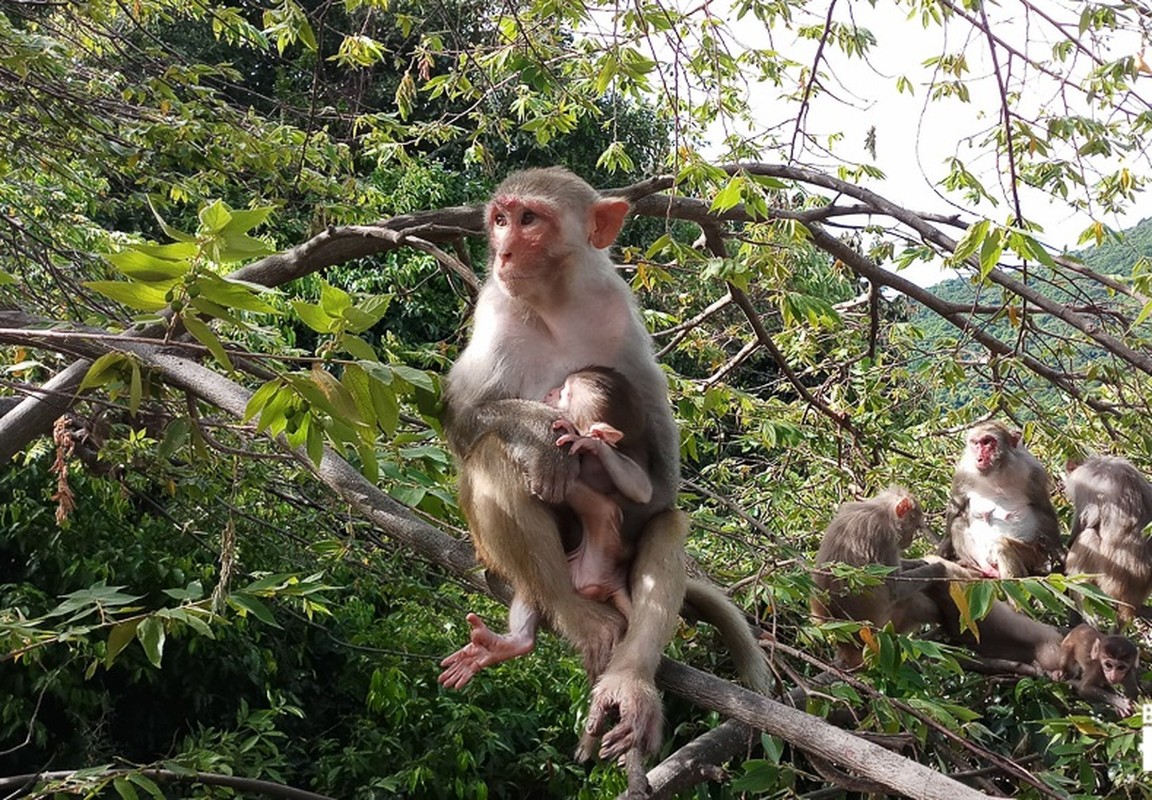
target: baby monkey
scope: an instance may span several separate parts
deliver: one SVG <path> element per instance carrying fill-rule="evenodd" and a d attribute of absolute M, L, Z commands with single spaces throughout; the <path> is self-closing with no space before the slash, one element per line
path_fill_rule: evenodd
<path fill-rule="evenodd" d="M 652 496 L 652 485 L 646 470 L 646 448 L 640 439 L 645 428 L 643 405 L 632 384 L 618 371 L 607 367 L 589 366 L 568 375 L 562 385 L 549 391 L 543 401 L 561 413 L 552 428 L 562 433 L 555 442 L 559 448 L 570 444 L 570 453 L 580 458 L 579 476 L 564 500 L 580 520 L 583 532 L 579 545 L 568 556 L 573 586 L 581 596 L 601 602 L 611 601 L 626 618 L 632 611 L 627 589 L 628 563 L 631 553 L 621 537 L 622 510 L 620 503 L 623 499 L 644 505 Z M 509 609 L 509 633 L 502 635 L 492 632 L 476 613 L 466 617 L 472 629 L 469 644 L 442 661 L 439 682 L 452 688 L 462 688 L 481 669 L 526 654 L 534 648 L 540 613 L 523 596 L 516 594 Z"/>
<path fill-rule="evenodd" d="M 1123 716 L 1132 714 L 1134 698 L 1138 695 L 1138 677 L 1139 655 L 1136 645 L 1126 637 L 1114 635 L 1104 636 L 1090 625 L 1081 624 L 1071 630 L 1061 644 L 1061 668 L 1052 675 L 1056 680 L 1070 680 L 1083 698 L 1109 703 Z M 1126 696 L 1119 694 L 1115 686 L 1122 686 Z"/>

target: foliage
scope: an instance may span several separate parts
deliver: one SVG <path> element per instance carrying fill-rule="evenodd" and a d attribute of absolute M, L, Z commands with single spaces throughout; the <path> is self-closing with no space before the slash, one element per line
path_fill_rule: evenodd
<path fill-rule="evenodd" d="M 1053 473 L 1075 451 L 1119 452 L 1152 469 L 1148 408 L 1151 226 L 1119 223 L 1145 191 L 1148 165 L 1147 20 L 1133 4 L 743 1 L 728 6 L 532 1 L 498 9 L 479 3 L 287 0 L 254 3 L 99 0 L 83 4 L 15 3 L 0 10 L 0 287 L 1 401 L 44 388 L 78 357 L 91 362 L 64 395 L 84 393 L 48 438 L 26 438 L 0 480 L 0 602 L 0 775 L 93 767 L 33 793 L 157 796 L 138 764 L 265 779 L 338 797 L 606 796 L 624 787 L 618 769 L 572 763 L 586 686 L 575 658 L 553 637 L 543 635 L 536 654 L 477 677 L 463 694 L 439 689 L 437 661 L 465 641 L 468 609 L 498 620 L 504 615 L 448 557 L 414 556 L 397 530 L 420 519 L 462 537 L 450 461 L 437 432 L 440 378 L 461 345 L 482 245 L 458 216 L 412 216 L 407 227 L 376 220 L 482 201 L 499 175 L 518 167 L 562 163 L 604 188 L 669 176 L 634 188 L 638 209 L 617 250 L 661 353 L 682 435 L 683 506 L 694 518 L 688 554 L 775 633 L 781 684 L 814 676 L 830 639 L 859 632 L 869 641 L 866 671 L 811 698 L 810 713 L 852 710 L 862 731 L 909 734 L 918 759 L 950 774 L 1031 751 L 1024 776 L 989 778 L 984 789 L 1025 795 L 1142 796 L 1134 721 L 1102 719 L 1050 680 L 980 680 L 960 667 L 954 648 L 855 625 L 809 623 L 807 562 L 835 506 L 898 481 L 914 489 L 938 531 L 959 431 L 985 416 L 1010 418 Z M 767 735 L 732 783 L 698 789 L 700 796 L 804 793 L 825 782 L 795 746 Z M 974 625 L 995 596 L 1059 622 L 1077 591 L 1107 620 L 1107 603 L 1081 584 L 1054 578 L 983 585 L 959 597 Z M 372 516 L 319 470 L 345 459 L 397 502 Z M 669 654 L 726 676 L 731 669 L 710 631 L 683 624 Z M 719 721 L 681 698 L 668 698 L 668 754 Z M 937 214 L 911 211 L 924 202 L 884 181 L 912 162 L 952 206 Z M 929 290 L 904 279 L 923 264 L 963 275 Z M 204 797 L 235 792 L 188 782 L 156 790 Z M 886 105 L 893 97 L 917 102 L 916 122 Z M 0 450 L 26 435 L 0 418 Z M 157 365 L 162 356 L 185 359 L 180 379 Z M 1074 222 L 1043 226 L 1051 202 Z M 205 381 L 228 388 L 230 403 L 211 400 Z"/>

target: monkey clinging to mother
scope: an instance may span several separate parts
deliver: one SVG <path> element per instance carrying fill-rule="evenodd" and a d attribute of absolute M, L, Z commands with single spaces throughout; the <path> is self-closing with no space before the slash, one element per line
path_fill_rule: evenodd
<path fill-rule="evenodd" d="M 459 496 L 478 555 L 488 568 L 510 582 L 516 595 L 579 651 L 592 684 L 591 704 L 579 756 L 618 759 L 632 752 L 648 757 L 660 746 L 664 716 L 654 680 L 661 654 L 673 635 L 685 599 L 724 633 L 744 681 L 764 692 L 769 685 L 766 661 L 741 613 L 711 584 L 686 579 L 684 561 L 686 516 L 674 507 L 679 483 L 679 437 L 668 400 L 667 385 L 631 292 L 606 252 L 620 231 L 630 208 L 624 199 L 602 196 L 567 169 L 551 168 L 515 172 L 498 187 L 484 212 L 489 244 L 488 275 L 476 303 L 470 339 L 447 376 L 445 428 L 459 471 Z M 627 620 L 613 604 L 582 596 L 573 584 L 568 558 L 583 542 L 579 518 L 565 501 L 578 480 L 581 461 L 555 442 L 556 409 L 542 401 L 570 374 L 590 366 L 613 368 L 634 386 L 645 422 L 632 447 L 644 451 L 652 490 L 647 503 L 623 497 L 620 534 L 631 559 L 626 583 L 632 610 Z"/>

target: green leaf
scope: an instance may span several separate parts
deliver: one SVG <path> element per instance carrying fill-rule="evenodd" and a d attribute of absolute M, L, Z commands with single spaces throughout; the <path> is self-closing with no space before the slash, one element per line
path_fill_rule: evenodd
<path fill-rule="evenodd" d="M 317 425 L 308 427 L 306 443 L 306 451 L 312 463 L 318 467 L 321 462 L 324 450 L 324 434 L 322 429 Z"/>
<path fill-rule="evenodd" d="M 159 225 L 165 234 L 178 242 L 187 243 L 194 243 L 196 239 L 195 236 L 188 234 L 170 226 L 162 217 L 156 207 L 151 196 L 148 196 L 148 204 Z"/>
<path fill-rule="evenodd" d="M 740 204 L 747 179 L 741 175 L 735 175 L 728 182 L 722 190 L 714 198 L 710 208 L 711 212 L 721 212 L 726 211 Z"/>
<path fill-rule="evenodd" d="M 217 361 L 230 373 L 234 371 L 233 365 L 222 343 L 209 326 L 194 316 L 184 316 L 182 320 L 188 332 L 209 350 Z"/>
<path fill-rule="evenodd" d="M 224 234 L 246 234 L 253 229 L 264 223 L 275 208 L 270 206 L 247 210 L 232 210 L 230 220 L 220 232 Z"/>
<path fill-rule="evenodd" d="M 168 288 L 159 288 L 145 283 L 120 281 L 86 281 L 83 285 L 98 292 L 111 299 L 133 308 L 150 312 L 156 312 L 166 308 L 170 303 L 165 297 Z"/>
<path fill-rule="evenodd" d="M 321 289 L 320 306 L 327 314 L 333 317 L 342 317 L 344 311 L 352 306 L 352 298 L 348 293 L 326 282 L 321 282 Z"/>
<path fill-rule="evenodd" d="M 375 409 L 372 401 L 370 387 L 372 381 L 361 367 L 354 364 L 346 367 L 340 381 L 346 389 L 357 407 L 358 415 L 367 425 L 376 426 Z"/>
<path fill-rule="evenodd" d="M 128 773 L 127 778 L 134 784 L 145 790 L 150 795 L 157 800 L 164 800 L 165 796 L 157 784 L 145 775 L 138 773 Z"/>
<path fill-rule="evenodd" d="M 132 783 L 124 777 L 116 776 L 113 780 L 113 786 L 123 800 L 138 800 L 138 796 Z"/>
<path fill-rule="evenodd" d="M 136 636 L 136 632 L 141 620 L 134 620 L 122 623 L 113 627 L 109 635 L 106 646 L 105 666 L 110 668 L 119 654 Z"/>
<path fill-rule="evenodd" d="M 191 422 L 186 418 L 181 417 L 174 419 L 166 426 L 163 438 L 158 449 L 158 456 L 163 459 L 168 460 L 181 448 L 188 438 Z"/>
<path fill-rule="evenodd" d="M 226 204 L 221 200 L 217 200 L 202 208 L 199 213 L 200 227 L 199 234 L 204 235 L 211 235 L 220 233 L 231 221 L 232 215 Z"/>
<path fill-rule="evenodd" d="M 164 244 L 157 244 L 149 242 L 143 243 L 138 243 L 131 245 L 131 249 L 163 261 L 172 262 L 182 262 L 196 257 L 200 251 L 199 246 L 195 241 L 189 242 L 176 242 Z"/>
<path fill-rule="evenodd" d="M 331 407 L 336 413 L 332 416 L 353 424 L 363 424 L 355 401 L 347 388 L 330 373 L 318 365 L 314 365 L 310 373 L 311 380 L 323 393 Z"/>
<path fill-rule="evenodd" d="M 329 314 L 318 305 L 299 300 L 292 300 L 291 304 L 302 322 L 314 331 L 321 333 L 330 333 L 336 330 L 340 319 Z"/>
<path fill-rule="evenodd" d="M 134 359 L 129 359 L 131 366 L 129 406 L 129 412 L 134 418 L 139 411 L 143 393 L 143 386 L 141 370 L 138 362 Z"/>
<path fill-rule="evenodd" d="M 435 388 L 432 377 L 427 372 L 402 365 L 392 365 L 391 368 L 394 374 L 402 379 L 414 387 L 424 389 L 430 392 L 434 392 Z"/>
<path fill-rule="evenodd" d="M 126 276 L 132 279 L 148 283 L 166 283 L 165 290 L 189 271 L 191 264 L 186 260 L 173 260 L 157 257 L 134 247 L 117 253 L 105 255 L 104 258 Z"/>
<path fill-rule="evenodd" d="M 165 631 L 162 623 L 154 617 L 148 617 L 142 621 L 135 631 L 136 637 L 140 642 L 149 660 L 156 668 L 160 669 L 165 641 Z"/>
<path fill-rule="evenodd" d="M 233 308 L 260 313 L 277 314 L 277 309 L 264 301 L 247 285 L 225 279 L 215 275 L 208 274 L 201 276 L 196 285 L 200 287 L 205 297 L 209 300 L 228 308 Z"/>
<path fill-rule="evenodd" d="M 341 344 L 344 350 L 350 354 L 355 358 L 372 362 L 379 361 L 379 358 L 370 344 L 362 339 L 354 335 L 348 334 L 341 339 Z"/>
<path fill-rule="evenodd" d="M 382 383 L 373 376 L 368 385 L 376 421 L 382 431 L 391 436 L 395 434 L 399 421 L 400 406 L 395 391 L 389 386 Z"/>
<path fill-rule="evenodd" d="M 972 256 L 982 244 L 988 233 L 991 223 L 985 219 L 970 226 L 963 237 L 957 244 L 952 258 L 953 262 L 962 262 Z"/>
<path fill-rule="evenodd" d="M 279 378 L 272 378 L 256 390 L 249 399 L 246 405 L 242 420 L 247 422 L 267 405 L 268 401 L 273 397 L 283 384 Z"/>
<path fill-rule="evenodd" d="M 259 599 L 250 595 L 242 593 L 232 593 L 227 602 L 244 616 L 250 614 L 265 624 L 277 628 L 281 627 L 276 621 L 269 607 Z"/>
<path fill-rule="evenodd" d="M 129 360 L 125 354 L 118 352 L 110 352 L 98 358 L 89 368 L 79 387 L 81 391 L 103 385 L 112 379 L 119 377 L 119 368 L 124 362 Z"/>

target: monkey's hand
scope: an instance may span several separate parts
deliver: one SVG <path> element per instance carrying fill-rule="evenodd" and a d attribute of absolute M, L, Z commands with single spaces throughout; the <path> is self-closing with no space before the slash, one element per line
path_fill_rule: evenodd
<path fill-rule="evenodd" d="M 566 435 L 561 437 L 557 441 L 557 445 L 572 444 L 569 453 L 573 455 L 584 452 L 599 456 L 602 447 L 609 447 L 603 440 L 595 437 L 587 436 L 576 436 Z"/>
<path fill-rule="evenodd" d="M 556 446 L 562 446 L 565 442 L 561 440 L 571 437 L 578 437 L 579 433 L 573 424 L 568 420 L 561 418 L 553 422 L 552 427 L 553 431 L 564 431 L 563 435 L 556 442 Z"/>
<path fill-rule="evenodd" d="M 1129 698 L 1119 694 L 1113 694 L 1108 703 L 1115 709 L 1120 716 L 1125 718 L 1132 715 L 1134 708 L 1134 702 Z"/>

